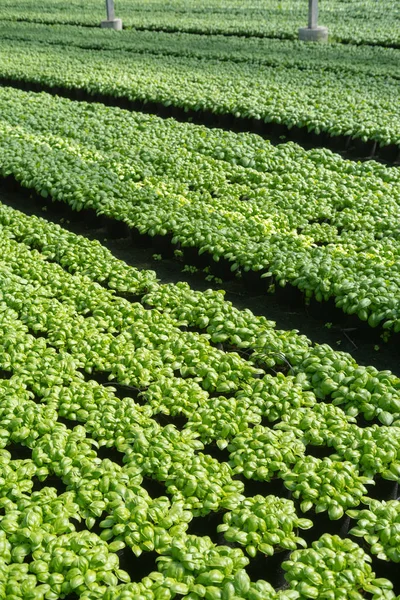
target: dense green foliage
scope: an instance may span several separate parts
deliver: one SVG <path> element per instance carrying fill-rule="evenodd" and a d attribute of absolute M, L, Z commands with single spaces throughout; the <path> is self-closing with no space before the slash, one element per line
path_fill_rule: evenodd
<path fill-rule="evenodd" d="M 351 532 L 353 536 L 363 537 L 370 547 L 370 552 L 375 555 L 384 560 L 390 560 L 397 563 L 400 562 L 400 538 L 399 534 L 400 512 L 400 504 L 397 500 L 383 501 L 370 500 L 368 510 L 357 510 L 349 511 L 350 515 L 357 520 L 357 526 L 352 528 Z"/>
<path fill-rule="evenodd" d="M 160 284 L 155 273 L 130 267 L 101 245 L 36 216 L 29 216 L 0 203 L 0 600 L 400 600 L 396 563 L 400 563 L 400 378 L 389 371 L 358 364 L 351 355 L 314 343 L 296 330 L 279 330 L 275 323 L 226 302 L 222 290 L 193 291 L 186 283 Z M 131 108 L 148 104 L 162 115 L 201 114 L 208 122 L 258 127 L 277 136 L 295 127 L 294 135 L 365 149 L 394 158 L 400 147 L 400 30 L 394 26 L 400 10 L 393 0 L 323 0 L 319 20 L 330 28 L 331 44 L 320 45 L 297 43 L 297 27 L 306 24 L 307 0 L 231 0 L 229 11 L 224 0 L 118 0 L 116 10 L 127 29 L 119 34 L 98 28 L 105 11 L 98 0 L 3 1 L 0 9 L 0 82 L 30 89 L 52 88 L 53 95 L 0 87 L 0 180 L 26 194 L 37 209 L 97 223 L 153 247 L 222 277 L 233 275 L 267 293 L 295 294 L 301 301 L 326 303 L 380 331 L 383 340 L 400 333 L 400 171 L 375 162 L 349 162 L 327 150 L 305 150 L 291 142 L 275 146 L 254 134 L 225 131 L 54 96 L 88 97 Z"/>
<path fill-rule="evenodd" d="M 194 0 L 169 0 L 165 3 L 158 0 L 117 0 L 116 5 L 117 16 L 122 17 L 126 27 L 155 30 L 234 34 L 238 35 L 274 37 L 296 39 L 298 28 L 305 25 L 307 21 L 307 2 L 303 0 L 232 0 L 227 8 L 226 3 L 221 0 L 205 0 L 200 4 Z M 387 45 L 400 44 L 400 33 L 394 24 L 400 17 L 399 7 L 396 0 L 385 0 L 384 4 L 376 0 L 325 0 L 320 2 L 320 22 L 329 27 L 332 38 L 351 43 L 374 43 Z M 88 0 L 83 3 L 78 0 L 71 0 L 67 5 L 61 0 L 47 0 L 44 5 L 38 4 L 32 0 L 6 0 L 2 5 L 2 19 L 46 23 L 82 24 L 97 26 L 104 15 L 103 5 L 95 0 Z"/>
<path fill-rule="evenodd" d="M 30 94 L 5 88 L 0 94 L 1 116 L 1 146 L 0 173 L 4 176 L 13 175 L 23 186 L 71 205 L 73 209 L 94 208 L 97 212 L 123 221 L 148 235 L 173 235 L 173 244 L 183 247 L 197 247 L 200 253 L 208 252 L 215 260 L 228 259 L 234 272 L 261 271 L 273 286 L 284 286 L 289 283 L 301 289 L 307 302 L 313 296 L 320 302 L 333 298 L 338 307 L 375 327 L 379 325 L 396 332 L 400 330 L 399 302 L 399 170 L 371 162 L 362 164 L 345 161 L 326 150 L 305 151 L 291 143 L 275 147 L 255 135 L 229 133 L 104 107 L 54 98 L 45 94 Z"/>
<path fill-rule="evenodd" d="M 0 38 L 5 39 L 26 41 L 48 45 L 73 46 L 84 49 L 109 50 L 123 50 L 132 54 L 145 53 L 170 56 L 192 57 L 242 63 L 246 62 L 273 66 L 302 68 L 314 66 L 338 73 L 345 71 L 400 78 L 400 51 L 393 48 L 385 48 L 378 46 L 358 46 L 335 43 L 316 45 L 305 44 L 297 41 L 262 38 L 246 38 L 234 36 L 214 35 L 205 36 L 200 34 L 154 32 L 150 31 L 124 30 L 117 35 L 112 31 L 100 29 L 66 25 L 52 25 L 19 22 L 13 23 L 0 21 Z"/>
<path fill-rule="evenodd" d="M 313 598 L 336 588 L 359 599 L 367 591 L 373 599 L 394 597 L 391 581 L 375 577 L 368 554 L 351 541 L 327 535 L 305 550 L 301 530 L 314 530 L 314 514 L 328 509 L 330 518 L 338 520 L 349 505 L 357 509 L 364 493 L 378 471 L 366 475 L 361 455 L 348 464 L 339 456 L 322 460 L 305 455 L 317 428 L 324 437 L 321 443 L 352 451 L 355 428 L 373 452 L 375 426 L 360 428 L 354 422 L 362 391 L 370 390 L 376 415 L 382 400 L 392 397 L 392 414 L 399 422 L 400 382 L 391 373 L 358 366 L 349 356 L 325 346 L 313 346 L 303 335 L 276 330 L 273 323 L 235 309 L 217 292 L 193 292 L 187 285 L 159 285 L 151 272 L 141 272 L 117 260 L 98 243 L 86 240 L 43 220 L 0 206 L 1 353 L 0 464 L 2 483 L 0 490 L 0 563 L 1 573 L 0 598 L 30 600 L 63 598 L 75 591 L 80 598 L 167 600 L 182 596 L 189 600 L 231 598 L 254 600 Z M 249 562 L 241 547 L 251 556 L 294 550 L 284 565 L 289 589 L 276 592 L 266 580 L 252 581 L 245 570 Z M 321 380 L 333 369 L 347 385 L 348 406 L 335 409 L 336 419 L 316 407 L 328 406 L 329 396 L 321 394 Z M 229 527 L 217 527 L 230 543 L 236 539 L 239 547 L 212 542 L 208 536 L 190 534 L 191 521 L 218 512 Z M 290 501 L 269 494 L 252 497 L 245 490 L 245 480 L 267 481 L 272 477 L 297 490 Z M 130 575 L 119 565 L 122 555 L 135 571 L 135 557 L 154 550 L 159 557 L 150 574 L 138 583 L 129 583 Z M 394 423 L 392 452 L 386 456 L 389 480 L 399 481 L 400 437 Z M 289 372 L 272 375 L 256 364 L 261 349 L 271 365 L 292 363 Z M 212 459 L 208 450 L 215 444 L 228 450 L 227 461 Z M 153 480 L 163 485 L 163 495 L 149 496 L 147 482 Z M 139 295 L 142 303 L 131 303 L 117 295 L 128 290 Z M 184 426 L 162 422 L 169 414 L 185 416 Z M 302 463 L 307 463 L 307 479 L 297 485 Z M 211 344 L 223 335 L 225 340 L 222 350 Z M 284 400 L 280 418 L 270 413 Z M 369 518 L 372 523 L 379 503 L 372 503 Z M 271 421 L 272 430 L 259 424 L 263 417 Z M 298 426 L 289 417 L 297 415 L 304 411 Z M 239 463 L 244 479 L 235 477 Z"/>
<path fill-rule="evenodd" d="M 38 83 L 57 88 L 82 89 L 94 95 L 101 94 L 110 97 L 174 107 L 187 111 L 208 112 L 249 119 L 253 122 L 282 123 L 291 128 L 295 126 L 331 136 L 341 135 L 375 141 L 382 146 L 390 144 L 400 145 L 400 114 L 398 70 L 390 65 L 398 60 L 399 50 L 368 51 L 366 60 L 362 58 L 360 51 L 350 47 L 331 63 L 329 51 L 322 50 L 320 59 L 314 62 L 312 52 L 301 51 L 296 60 L 286 58 L 288 53 L 296 55 L 299 43 L 286 42 L 272 52 L 270 61 L 248 60 L 248 54 L 244 51 L 244 60 L 230 61 L 214 58 L 211 51 L 203 53 L 201 47 L 194 53 L 180 50 L 189 42 L 177 43 L 178 52 L 154 53 L 157 42 L 155 38 L 152 51 L 134 53 L 109 47 L 100 52 L 96 49 L 81 48 L 69 43 L 70 33 L 66 34 L 64 44 L 43 44 L 44 32 L 36 42 L 34 34 L 29 41 L 4 39 L 0 43 L 0 78 Z M 269 45 L 275 46 L 281 42 L 268 42 L 265 54 L 269 55 Z M 354 65 L 364 61 L 366 67 L 354 69 Z M 239 48 L 235 56 L 243 57 Z M 230 48 L 225 48 L 225 59 Z M 90 42 L 90 31 L 86 39 Z M 389 64 L 387 72 L 384 64 Z"/>

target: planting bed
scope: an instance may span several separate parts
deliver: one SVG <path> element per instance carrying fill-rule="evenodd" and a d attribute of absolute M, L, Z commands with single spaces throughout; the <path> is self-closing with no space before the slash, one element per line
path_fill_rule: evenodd
<path fill-rule="evenodd" d="M 295 137 L 312 140 L 309 131 L 324 143 L 336 143 L 342 150 L 348 141 L 357 140 L 362 154 L 374 153 L 377 146 L 381 155 L 394 162 L 398 158 L 400 133 L 398 83 L 398 69 L 390 66 L 400 52 L 394 49 L 379 49 L 376 59 L 370 59 L 364 69 L 354 69 L 354 61 L 362 61 L 362 49 L 342 47 L 339 69 L 325 67 L 331 61 L 323 59 L 324 51 L 315 63 L 307 53 L 298 53 L 298 63 L 287 62 L 287 42 L 277 51 L 279 68 L 274 64 L 249 60 L 245 53 L 240 62 L 217 59 L 199 47 L 197 56 L 183 52 L 179 37 L 169 45 L 179 50 L 171 53 L 138 52 L 107 48 L 103 50 L 77 47 L 61 40 L 61 43 L 43 44 L 41 35 L 27 40 L 5 39 L 0 42 L 0 80 L 5 83 L 49 86 L 56 92 L 83 94 L 116 102 L 147 104 L 160 110 L 176 110 L 179 115 L 184 111 L 190 116 L 221 116 L 230 127 L 237 119 L 242 127 L 253 127 L 269 133 L 275 129 L 278 135 L 297 132 Z M 373 66 L 382 54 L 383 65 L 389 63 L 388 69 Z M 292 54 L 297 54 L 297 44 L 290 42 Z M 269 43 L 265 48 L 265 55 L 269 54 Z"/>
<path fill-rule="evenodd" d="M 50 0 L 40 7 L 31 0 L 4 1 L 0 26 L 0 600 L 381 600 L 400 599 L 400 365 L 400 176 L 399 33 L 393 24 L 400 15 L 396 2 L 368 0 L 327 0 L 321 3 L 321 21 L 330 28 L 330 45 L 297 43 L 297 28 L 306 22 L 306 1 L 232 0 L 229 10 L 221 0 L 120 1 L 116 8 L 127 29 L 118 33 L 97 28 L 103 15 L 97 2 Z"/>
<path fill-rule="evenodd" d="M 109 233 L 115 237 L 132 235 L 134 243 L 155 243 L 160 253 L 177 252 L 187 262 L 210 266 L 220 278 L 240 276 L 250 285 L 292 297 L 296 293 L 308 303 L 313 297 L 318 303 L 328 303 L 350 315 L 355 315 L 370 328 L 383 327 L 385 337 L 400 330 L 398 301 L 399 271 L 398 219 L 399 215 L 399 171 L 371 161 L 363 164 L 343 160 L 326 150 L 305 151 L 294 144 L 283 144 L 276 147 L 252 134 L 236 134 L 85 103 L 76 103 L 42 94 L 30 94 L 8 88 L 0 91 L 1 115 L 0 126 L 1 144 L 0 173 L 9 185 L 26 187 L 48 200 L 67 204 L 74 210 L 89 209 L 89 217 L 103 215 L 120 223 L 109 222 Z"/>
<path fill-rule="evenodd" d="M 390 576 L 390 561 L 398 561 L 393 544 L 384 537 L 373 538 L 378 522 L 396 523 L 398 500 L 385 503 L 395 495 L 400 449 L 400 381 L 388 372 L 358 365 L 348 354 L 316 345 L 294 331 L 277 330 L 271 321 L 234 308 L 218 291 L 196 292 L 184 284 L 158 284 L 152 271 L 140 271 L 113 257 L 103 246 L 46 221 L 0 204 L 2 368 L 3 372 L 1 414 L 2 471 L 1 509 L 3 597 L 90 598 L 224 598 L 315 598 L 342 584 L 346 593 L 364 590 L 374 598 L 394 598 L 392 583 L 383 576 L 377 579 L 370 567 L 371 553 Z M 332 549 L 338 561 L 333 579 L 325 579 Z M 122 297 L 128 293 L 141 300 L 132 303 Z M 314 457 L 316 447 L 332 450 Z M 362 427 L 357 424 L 360 414 L 366 420 Z M 314 559 L 306 543 L 313 544 Z"/>
<path fill-rule="evenodd" d="M 365 45 L 361 47 L 333 42 L 316 46 L 305 44 L 296 40 L 282 40 L 256 37 L 246 38 L 234 36 L 158 32 L 134 30 L 124 30 L 117 35 L 112 31 L 73 25 L 51 25 L 33 23 L 0 21 L 0 31 L 2 40 L 16 40 L 34 43 L 38 45 L 73 46 L 81 49 L 118 51 L 123 50 L 132 54 L 147 54 L 187 57 L 202 59 L 214 59 L 236 63 L 254 63 L 259 65 L 304 68 L 313 66 L 338 73 L 344 71 L 356 74 L 362 73 L 371 75 L 400 78 L 399 53 L 395 48 Z"/>
<path fill-rule="evenodd" d="M 123 19 L 124 27 L 157 31 L 215 34 L 268 37 L 297 39 L 298 28 L 305 25 L 307 21 L 307 4 L 300 0 L 233 0 L 227 5 L 219 0 L 205 0 L 200 4 L 194 0 L 174 0 L 167 2 L 156 0 L 118 0 L 117 13 Z M 326 0 L 320 3 L 320 20 L 328 27 L 333 38 L 349 44 L 374 44 L 386 46 L 400 46 L 400 34 L 394 23 L 400 18 L 399 6 L 396 0 L 385 0 L 384 7 L 375 0 Z M 104 17 L 103 8 L 96 0 L 88 0 L 83 4 L 78 0 L 71 0 L 67 6 L 60 0 L 47 0 L 45 5 L 39 5 L 32 0 L 5 0 L 2 5 L 2 19 L 9 21 L 55 24 L 80 24 L 89 27 L 98 27 L 100 20 Z"/>
<path fill-rule="evenodd" d="M 97 240 L 111 251 L 115 257 L 140 270 L 157 270 L 157 277 L 161 283 L 177 283 L 185 280 L 192 289 L 203 292 L 211 287 L 223 291 L 226 299 L 232 302 L 235 307 L 241 310 L 248 308 L 254 313 L 276 322 L 278 329 L 297 329 L 316 343 L 329 345 L 340 350 L 351 353 L 357 362 L 363 364 L 372 364 L 379 369 L 390 369 L 396 374 L 400 374 L 395 336 L 385 343 L 379 338 L 379 329 L 372 330 L 359 320 L 355 326 L 355 317 L 338 310 L 330 315 L 331 321 L 327 322 L 326 311 L 321 310 L 324 305 L 318 304 L 319 311 L 312 306 L 305 305 L 303 301 L 294 303 L 289 299 L 285 300 L 277 294 L 266 294 L 255 285 L 249 286 L 241 279 L 237 278 L 221 281 L 206 269 L 195 268 L 185 264 L 184 259 L 173 255 L 169 258 L 156 253 L 156 246 L 144 242 L 148 239 L 144 235 L 137 238 L 143 244 L 133 243 L 130 237 L 112 238 L 107 231 L 108 225 L 103 218 L 95 218 L 90 211 L 75 212 L 66 205 L 61 205 L 47 201 L 27 190 L 13 191 L 6 191 L 0 182 L 0 202 L 29 215 L 42 217 L 76 234 Z M 132 302 L 140 300 L 139 294 L 119 291 L 120 295 Z"/>

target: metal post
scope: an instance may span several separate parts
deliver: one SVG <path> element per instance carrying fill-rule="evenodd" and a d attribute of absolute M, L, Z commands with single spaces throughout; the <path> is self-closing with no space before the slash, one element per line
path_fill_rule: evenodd
<path fill-rule="evenodd" d="M 114 0 L 106 0 L 106 4 L 107 20 L 110 21 L 114 21 L 115 17 L 114 4 Z"/>
<path fill-rule="evenodd" d="M 318 0 L 309 0 L 308 26 L 309 29 L 316 29 L 318 25 Z"/>

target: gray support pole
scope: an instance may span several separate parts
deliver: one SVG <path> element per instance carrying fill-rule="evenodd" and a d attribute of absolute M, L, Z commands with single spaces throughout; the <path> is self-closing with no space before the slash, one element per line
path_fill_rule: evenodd
<path fill-rule="evenodd" d="M 325 27 L 318 26 L 318 0 L 308 0 L 308 27 L 304 27 L 299 29 L 299 39 L 302 41 L 313 41 L 326 42 L 328 39 L 328 29 Z"/>
<path fill-rule="evenodd" d="M 108 28 L 116 30 L 122 30 L 122 20 L 115 17 L 114 0 L 106 0 L 106 4 L 107 20 L 101 22 L 101 28 Z"/>
<path fill-rule="evenodd" d="M 317 28 L 318 24 L 318 0 L 309 0 L 308 26 L 309 29 L 313 29 Z"/>
<path fill-rule="evenodd" d="M 112 21 L 115 19 L 114 0 L 106 0 L 106 5 L 107 19 L 108 21 Z"/>

